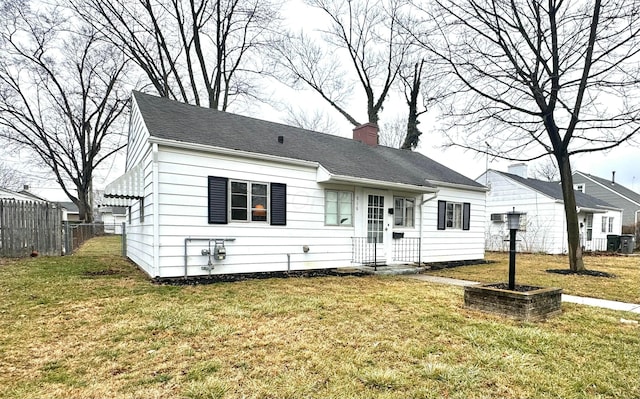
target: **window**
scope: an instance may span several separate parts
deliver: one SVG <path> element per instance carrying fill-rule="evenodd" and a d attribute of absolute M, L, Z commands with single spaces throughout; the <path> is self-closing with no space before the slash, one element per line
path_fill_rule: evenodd
<path fill-rule="evenodd" d="M 267 184 L 250 182 L 235 181 L 231 181 L 231 221 L 242 221 L 267 222 Z"/>
<path fill-rule="evenodd" d="M 462 203 L 447 203 L 446 208 L 446 228 L 461 229 L 462 227 Z"/>
<path fill-rule="evenodd" d="M 352 226 L 353 222 L 352 214 L 353 210 L 353 193 L 348 191 L 325 190 L 325 225 Z"/>
<path fill-rule="evenodd" d="M 272 225 L 286 225 L 286 185 L 279 183 L 265 183 L 231 180 L 222 177 L 208 176 L 208 223 L 213 224 L 227 224 L 228 220 L 244 222 L 268 222 Z"/>
<path fill-rule="evenodd" d="M 613 227 L 614 219 L 613 217 L 609 217 L 608 220 L 608 231 L 609 233 L 613 232 Z"/>
<path fill-rule="evenodd" d="M 585 188 L 584 184 L 575 184 L 574 186 L 574 190 L 579 191 L 583 193 L 585 192 Z"/>
<path fill-rule="evenodd" d="M 590 214 L 586 214 L 585 220 L 586 224 L 587 241 L 591 241 L 593 237 L 593 214 L 589 213 Z"/>
<path fill-rule="evenodd" d="M 602 234 L 607 232 L 608 222 L 608 217 L 604 216 L 602 218 L 601 229 Z"/>
<path fill-rule="evenodd" d="M 437 230 L 455 229 L 470 230 L 470 203 L 449 202 L 440 200 L 438 201 Z"/>
<path fill-rule="evenodd" d="M 394 197 L 394 226 L 403 227 L 414 227 L 414 220 L 415 198 L 404 198 Z"/>

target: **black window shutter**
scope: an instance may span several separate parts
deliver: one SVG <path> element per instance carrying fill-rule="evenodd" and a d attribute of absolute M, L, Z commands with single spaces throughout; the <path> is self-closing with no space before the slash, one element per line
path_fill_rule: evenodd
<path fill-rule="evenodd" d="M 439 200 L 438 203 L 437 225 L 437 229 L 440 230 L 445 230 L 446 226 L 446 201 Z"/>
<path fill-rule="evenodd" d="M 228 197 L 227 193 L 228 187 L 228 179 L 222 177 L 208 176 L 208 224 L 228 224 Z"/>
<path fill-rule="evenodd" d="M 463 203 L 463 230 L 470 230 L 470 203 Z"/>
<path fill-rule="evenodd" d="M 270 188 L 271 191 L 270 196 L 270 208 L 271 206 L 270 223 L 272 225 L 279 225 L 281 226 L 286 225 L 286 184 L 278 183 L 271 183 Z"/>

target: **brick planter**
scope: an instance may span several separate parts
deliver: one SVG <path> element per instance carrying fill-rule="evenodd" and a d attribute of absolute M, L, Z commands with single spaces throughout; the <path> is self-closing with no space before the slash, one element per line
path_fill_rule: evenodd
<path fill-rule="evenodd" d="M 487 284 L 485 285 L 469 286 L 465 287 L 464 298 L 464 304 L 466 308 L 498 314 L 523 320 L 542 320 L 550 316 L 561 313 L 561 299 L 562 289 L 558 288 L 549 288 L 520 286 L 516 286 L 516 291 L 501 288 L 506 284 Z"/>

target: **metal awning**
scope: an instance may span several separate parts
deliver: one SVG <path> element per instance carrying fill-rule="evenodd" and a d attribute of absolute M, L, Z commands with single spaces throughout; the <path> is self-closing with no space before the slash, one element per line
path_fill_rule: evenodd
<path fill-rule="evenodd" d="M 142 164 L 138 164 L 106 186 L 103 196 L 107 199 L 123 199 L 121 200 L 141 199 L 144 195 L 144 170 Z M 117 203 L 111 200 L 107 200 L 109 205 L 120 206 L 124 206 L 125 200 L 121 203 Z"/>

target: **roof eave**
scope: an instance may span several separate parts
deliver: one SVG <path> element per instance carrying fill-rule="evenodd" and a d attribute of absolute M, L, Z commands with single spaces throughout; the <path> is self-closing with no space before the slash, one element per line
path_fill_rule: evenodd
<path fill-rule="evenodd" d="M 316 162 L 297 159 L 266 154 L 233 149 L 202 144 L 184 142 L 150 136 L 148 141 L 152 144 L 156 144 L 170 147 L 193 150 L 224 155 L 228 155 L 236 157 L 240 157 L 256 159 L 310 167 L 317 168 L 319 164 Z"/>
<path fill-rule="evenodd" d="M 490 188 L 483 186 L 474 186 L 457 183 L 444 182 L 432 180 L 427 180 L 427 182 L 435 186 L 447 187 L 451 188 L 462 189 L 481 192 L 488 192 Z"/>
<path fill-rule="evenodd" d="M 435 187 L 431 187 L 415 185 L 403 183 L 384 181 L 359 177 L 333 174 L 327 171 L 323 166 L 318 169 L 317 180 L 318 183 L 323 183 L 346 184 L 358 186 L 385 189 L 391 189 L 401 191 L 424 193 L 437 193 L 439 190 Z"/>

